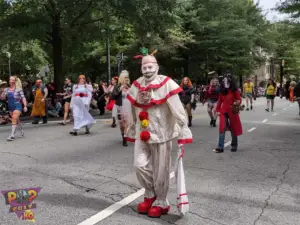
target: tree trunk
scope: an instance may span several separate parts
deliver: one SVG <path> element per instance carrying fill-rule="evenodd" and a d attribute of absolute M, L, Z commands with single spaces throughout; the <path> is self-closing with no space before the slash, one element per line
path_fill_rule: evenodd
<path fill-rule="evenodd" d="M 60 21 L 61 17 L 60 13 L 58 13 L 53 17 L 52 30 L 52 44 L 53 56 L 54 72 L 54 76 L 55 90 L 57 93 L 62 92 L 63 85 L 64 81 L 63 70 L 63 60 L 62 41 L 61 26 Z"/>

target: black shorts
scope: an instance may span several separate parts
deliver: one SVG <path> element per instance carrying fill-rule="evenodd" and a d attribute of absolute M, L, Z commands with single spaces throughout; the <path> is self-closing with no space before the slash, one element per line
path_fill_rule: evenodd
<path fill-rule="evenodd" d="M 68 98 L 63 100 L 63 104 L 67 103 L 66 102 L 70 103 L 71 102 L 71 98 Z"/>

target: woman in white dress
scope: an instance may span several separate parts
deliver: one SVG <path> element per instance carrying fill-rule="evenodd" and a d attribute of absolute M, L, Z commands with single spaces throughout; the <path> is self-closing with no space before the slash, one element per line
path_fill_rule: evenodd
<path fill-rule="evenodd" d="M 123 70 L 120 74 L 118 81 L 118 85 L 115 86 L 113 91 L 111 95 L 112 95 L 112 99 L 116 100 L 115 101 L 115 108 L 120 126 L 121 133 L 123 141 L 123 146 L 128 146 L 126 139 L 125 140 L 124 134 L 132 118 L 131 113 L 132 115 L 131 108 L 131 104 L 127 97 L 128 92 L 129 94 L 130 84 L 129 74 L 127 70 Z"/>
<path fill-rule="evenodd" d="M 77 136 L 77 132 L 80 128 L 85 127 L 86 131 L 85 134 L 89 134 L 91 126 L 96 122 L 89 112 L 89 108 L 92 97 L 93 87 L 90 85 L 86 83 L 86 79 L 84 75 L 80 75 L 78 79 L 78 84 L 73 86 L 73 93 L 70 106 L 71 107 L 74 119 L 74 124 L 73 131 L 70 132 L 71 135 Z"/>

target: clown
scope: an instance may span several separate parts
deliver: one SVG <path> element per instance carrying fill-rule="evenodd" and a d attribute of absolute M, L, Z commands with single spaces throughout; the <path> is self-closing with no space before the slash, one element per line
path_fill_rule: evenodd
<path fill-rule="evenodd" d="M 132 104 L 132 123 L 127 130 L 126 135 L 128 141 L 135 142 L 134 155 L 134 161 L 138 181 L 145 189 L 144 201 L 138 205 L 138 212 L 142 214 L 148 214 L 148 216 L 157 218 L 164 214 L 167 214 L 170 209 L 169 203 L 167 199 L 167 195 L 169 187 L 169 182 L 171 161 L 172 141 L 177 138 L 179 144 L 186 144 L 192 142 L 192 135 L 190 130 L 187 125 L 188 122 L 186 113 L 180 100 L 178 94 L 183 90 L 171 78 L 158 74 L 159 68 L 156 58 L 152 54 L 148 55 L 148 49 L 142 49 L 143 56 L 136 56 L 142 58 L 142 64 L 141 69 L 143 76 L 136 80 L 131 87 L 127 96 Z"/>
<path fill-rule="evenodd" d="M 219 77 L 220 87 L 220 93 L 216 110 L 220 118 L 219 131 L 219 140 L 218 147 L 213 151 L 217 153 L 224 153 L 224 148 L 225 134 L 226 130 L 230 130 L 232 138 L 231 147 L 232 145 L 231 151 L 236 153 L 238 145 L 238 136 L 242 135 L 242 127 L 239 115 L 239 110 L 241 103 L 241 98 L 240 93 L 237 89 L 234 81 L 231 74 L 227 74 Z"/>
<path fill-rule="evenodd" d="M 73 131 L 70 132 L 71 135 L 77 136 L 77 132 L 80 128 L 85 127 L 86 131 L 85 134 L 89 134 L 90 132 L 90 128 L 95 122 L 94 118 L 93 118 L 89 112 L 89 108 L 92 97 L 92 93 L 93 89 L 92 86 L 86 83 L 86 79 L 84 75 L 80 75 L 78 79 L 78 84 L 73 86 L 73 93 L 70 106 L 72 110 L 72 112 L 74 119 L 74 124 Z"/>

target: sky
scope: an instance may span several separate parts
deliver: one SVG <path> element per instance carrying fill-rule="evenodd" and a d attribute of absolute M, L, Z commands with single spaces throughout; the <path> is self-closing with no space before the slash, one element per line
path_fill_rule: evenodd
<path fill-rule="evenodd" d="M 280 2 L 280 0 L 255 0 L 258 2 L 259 1 L 260 3 L 260 7 L 261 5 L 263 9 L 267 11 L 264 12 L 268 12 L 267 16 L 267 20 L 268 19 L 272 21 L 281 19 L 285 17 L 285 15 L 283 15 L 277 12 L 272 10 L 276 5 L 276 4 Z"/>

